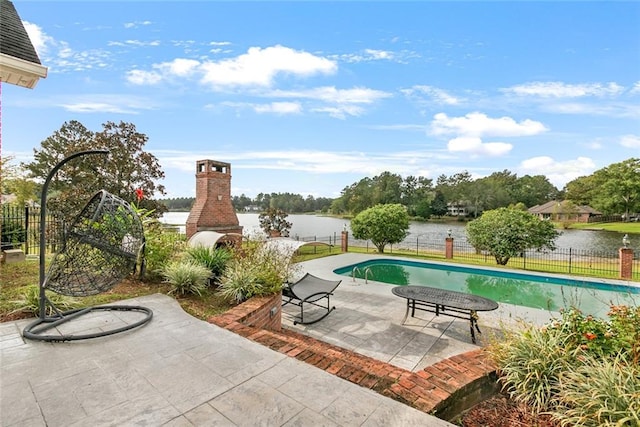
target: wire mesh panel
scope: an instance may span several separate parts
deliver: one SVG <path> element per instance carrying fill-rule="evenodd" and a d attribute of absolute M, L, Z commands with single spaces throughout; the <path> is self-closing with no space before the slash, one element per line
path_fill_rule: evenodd
<path fill-rule="evenodd" d="M 142 224 L 138 216 L 128 203 L 114 195 L 102 190 L 93 196 L 69 228 L 63 240 L 63 247 L 55 256 L 46 276 L 44 287 L 60 294 L 71 296 L 85 296 L 97 294 L 109 290 L 135 269 L 138 257 L 144 242 L 144 237 Z"/>

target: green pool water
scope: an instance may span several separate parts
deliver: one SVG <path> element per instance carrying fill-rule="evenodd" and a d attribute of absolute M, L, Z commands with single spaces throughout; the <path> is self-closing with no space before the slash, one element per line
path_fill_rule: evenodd
<path fill-rule="evenodd" d="M 640 287 L 600 282 L 584 279 L 575 279 L 519 273 L 497 270 L 481 269 L 451 265 L 392 259 L 377 259 L 350 265 L 334 270 L 336 274 L 364 279 L 366 275 L 369 280 L 397 285 L 421 285 L 469 293 L 489 298 L 498 302 L 539 309 L 557 311 L 562 308 L 573 306 L 580 308 L 585 313 L 602 316 L 606 315 L 611 304 L 640 305 Z"/>

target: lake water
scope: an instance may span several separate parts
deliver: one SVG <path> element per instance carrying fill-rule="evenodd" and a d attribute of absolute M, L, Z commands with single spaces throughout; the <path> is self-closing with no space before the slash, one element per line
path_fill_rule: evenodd
<path fill-rule="evenodd" d="M 556 241 L 556 247 L 566 249 L 570 248 L 577 249 L 607 251 L 617 251 L 621 246 L 622 234 L 616 232 L 576 230 L 563 230 L 561 235 Z M 302 238 L 315 236 L 320 237 L 339 236 L 345 225 L 350 232 L 350 220 L 323 216 L 291 214 L 286 219 L 293 224 L 289 236 Z M 407 239 L 415 240 L 417 238 L 428 240 L 443 240 L 447 235 L 448 228 L 452 230 L 452 237 L 457 240 L 466 241 L 465 223 L 448 223 L 410 222 L 409 235 Z M 259 226 L 258 213 L 241 213 L 237 214 L 240 225 L 243 226 L 243 233 L 249 235 L 262 233 Z M 183 233 L 189 212 L 166 212 L 160 220 L 165 223 L 180 226 Z M 640 234 L 631 235 L 631 247 L 636 247 L 640 245 Z"/>

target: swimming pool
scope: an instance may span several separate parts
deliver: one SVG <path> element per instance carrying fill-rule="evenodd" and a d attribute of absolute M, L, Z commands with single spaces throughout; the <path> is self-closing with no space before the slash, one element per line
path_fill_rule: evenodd
<path fill-rule="evenodd" d="M 573 278 L 521 273 L 501 270 L 485 269 L 454 265 L 394 259 L 375 259 L 335 269 L 334 273 L 351 277 L 353 274 L 357 278 L 370 280 L 398 285 L 422 285 L 469 293 L 489 298 L 499 302 L 544 310 L 557 311 L 564 307 L 576 306 L 586 313 L 602 316 L 606 315 L 611 304 L 640 305 L 640 287 L 628 286 L 621 284 L 600 282 L 589 279 Z"/>

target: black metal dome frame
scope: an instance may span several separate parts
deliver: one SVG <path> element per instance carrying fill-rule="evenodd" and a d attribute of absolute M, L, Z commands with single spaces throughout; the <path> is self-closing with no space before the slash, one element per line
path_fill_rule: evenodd
<path fill-rule="evenodd" d="M 99 191 L 88 202 L 65 233 L 61 250 L 55 254 L 47 274 L 45 276 L 45 226 L 46 192 L 51 179 L 63 164 L 79 156 L 94 154 L 109 154 L 102 150 L 91 150 L 73 154 L 57 164 L 49 174 L 43 187 L 41 201 L 40 246 L 40 277 L 39 318 L 24 328 L 23 333 L 24 338 L 49 342 L 82 340 L 110 335 L 125 331 L 144 325 L 152 319 L 153 312 L 145 307 L 131 305 L 105 305 L 76 309 L 60 312 L 46 295 L 46 289 L 66 296 L 83 297 L 107 291 L 117 284 L 125 277 L 135 271 L 136 266 L 144 250 L 144 234 L 140 218 L 128 203 L 120 198 L 104 190 Z M 52 336 L 43 333 L 62 324 L 94 311 L 134 311 L 142 314 L 138 320 L 131 322 L 125 322 L 124 326 L 92 333 L 71 335 L 60 332 Z M 48 306 L 55 315 L 46 316 Z"/>

